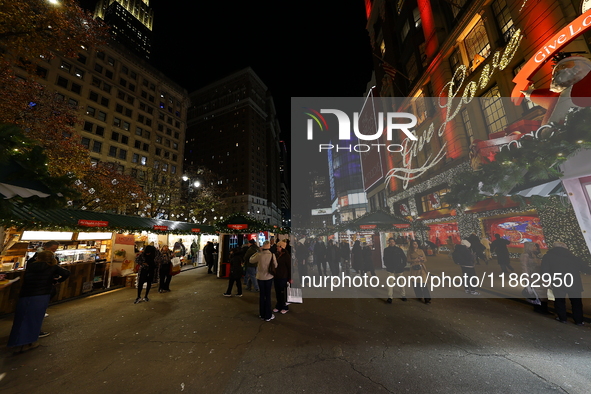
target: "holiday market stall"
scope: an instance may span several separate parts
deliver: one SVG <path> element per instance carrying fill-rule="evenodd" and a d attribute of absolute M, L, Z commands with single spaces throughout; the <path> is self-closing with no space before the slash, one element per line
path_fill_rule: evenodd
<path fill-rule="evenodd" d="M 270 225 L 264 222 L 254 219 L 253 217 L 241 214 L 233 214 L 223 220 L 220 220 L 214 223 L 214 227 L 219 236 L 219 241 L 217 263 L 218 271 L 215 273 L 220 277 L 228 277 L 229 273 L 229 254 L 232 249 L 236 247 L 240 247 L 251 240 L 254 240 L 258 246 L 262 246 L 263 242 L 271 239 L 278 240 L 281 234 L 289 234 L 288 229 Z"/>
<path fill-rule="evenodd" d="M 7 279 L 22 278 L 26 269 L 26 262 L 46 241 L 55 240 L 61 243 L 56 255 L 62 266 L 72 272 L 71 276 L 60 285 L 56 296 L 51 301 L 57 301 L 78 296 L 82 294 L 114 286 L 133 285 L 135 277 L 133 271 L 136 254 L 144 245 L 152 244 L 158 247 L 180 237 L 190 240 L 198 240 L 200 235 L 213 233 L 213 227 L 204 226 L 188 223 L 78 210 L 42 210 L 13 205 L 11 215 L 0 219 L 0 268 Z M 0 289 L 0 314 L 13 312 L 21 285 L 19 281 L 10 286 Z"/>
<path fill-rule="evenodd" d="M 364 242 L 372 249 L 372 259 L 374 268 L 383 268 L 382 261 L 382 256 L 383 250 L 387 244 L 387 240 L 391 237 L 400 239 L 403 234 L 413 236 L 412 229 L 412 224 L 408 221 L 381 210 L 368 213 L 354 220 L 341 225 L 338 229 L 340 233 L 344 233 L 340 238 L 347 241 L 351 245 L 357 240 Z"/>

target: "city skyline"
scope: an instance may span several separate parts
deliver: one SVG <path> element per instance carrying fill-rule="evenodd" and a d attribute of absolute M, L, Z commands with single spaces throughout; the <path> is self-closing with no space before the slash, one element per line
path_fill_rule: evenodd
<path fill-rule="evenodd" d="M 278 116 L 282 129 L 281 137 L 289 141 L 290 97 L 358 97 L 363 95 L 372 75 L 373 63 L 363 1 L 359 0 L 349 7 L 344 7 L 338 2 L 304 2 L 291 9 L 288 20 L 269 2 L 237 4 L 230 10 L 222 3 L 211 2 L 194 4 L 174 0 L 165 2 L 153 0 L 149 4 L 154 11 L 152 63 L 163 73 L 190 92 L 194 91 L 247 67 L 251 67 L 268 87 L 276 103 Z M 80 5 L 93 12 L 97 0 L 83 0 Z"/>

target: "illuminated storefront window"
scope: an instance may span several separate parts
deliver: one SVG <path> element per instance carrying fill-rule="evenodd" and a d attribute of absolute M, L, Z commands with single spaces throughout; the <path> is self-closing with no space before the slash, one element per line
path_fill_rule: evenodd
<path fill-rule="evenodd" d="M 420 206 L 422 210 L 421 212 L 423 213 L 449 207 L 449 204 L 442 202 L 443 197 L 450 189 L 446 187 L 439 190 L 430 192 L 421 196 Z"/>

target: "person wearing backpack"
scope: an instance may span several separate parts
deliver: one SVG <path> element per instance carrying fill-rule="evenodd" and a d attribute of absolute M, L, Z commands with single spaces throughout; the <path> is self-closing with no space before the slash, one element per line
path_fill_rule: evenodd
<path fill-rule="evenodd" d="M 389 276 L 394 278 L 394 284 L 398 277 L 403 276 L 407 262 L 407 258 L 403 250 L 397 246 L 394 238 L 388 238 L 388 245 L 383 252 L 383 261 Z M 387 303 L 391 304 L 394 292 L 394 287 L 389 285 L 388 286 L 388 296 Z M 404 286 L 399 286 L 401 301 L 407 301 L 406 294 Z"/>
<path fill-rule="evenodd" d="M 465 282 L 464 284 L 465 288 L 465 293 L 473 295 L 479 295 L 480 293 L 475 290 L 471 283 L 471 278 L 476 275 L 474 267 L 475 263 L 475 257 L 473 253 L 470 249 L 471 243 L 465 239 L 461 241 L 460 245 L 456 245 L 452 254 L 453 261 L 461 267 Z"/>
<path fill-rule="evenodd" d="M 271 290 L 273 285 L 273 281 L 278 264 L 276 258 L 270 251 L 270 241 L 264 241 L 261 251 L 256 253 L 250 257 L 249 262 L 257 265 L 256 277 L 260 291 L 260 297 L 259 308 L 260 318 L 266 321 L 271 321 L 276 317 L 272 314 L 271 303 Z"/>

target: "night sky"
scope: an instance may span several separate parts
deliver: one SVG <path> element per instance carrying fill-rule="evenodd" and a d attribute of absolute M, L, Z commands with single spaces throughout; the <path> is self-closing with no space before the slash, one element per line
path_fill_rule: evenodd
<path fill-rule="evenodd" d="M 154 28 L 154 61 L 159 69 L 176 82 L 191 92 L 243 68 L 250 66 L 270 90 L 275 102 L 282 131 L 282 138 L 289 140 L 290 97 L 359 97 L 363 94 L 371 77 L 373 61 L 368 33 L 365 29 L 366 23 L 364 1 L 310 0 L 282 3 L 274 1 L 241 2 L 168 0 L 153 0 L 149 2 L 155 13 Z M 83 7 L 94 10 L 95 1 L 88 0 L 81 2 Z"/>

